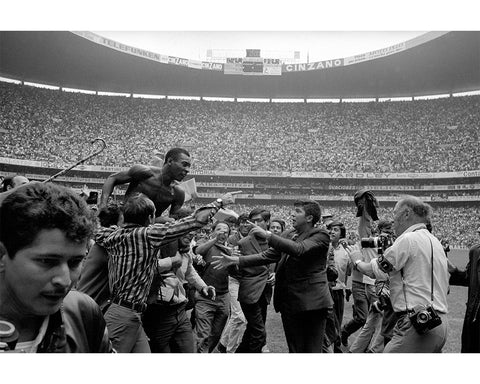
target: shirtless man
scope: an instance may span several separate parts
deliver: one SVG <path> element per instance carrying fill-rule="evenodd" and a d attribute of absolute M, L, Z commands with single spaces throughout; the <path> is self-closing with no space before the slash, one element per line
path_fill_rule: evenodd
<path fill-rule="evenodd" d="M 108 199 L 112 193 L 115 186 L 130 183 L 125 195 L 127 196 L 135 192 L 141 192 L 151 199 L 154 203 L 156 210 L 156 222 L 164 222 L 165 218 L 160 218 L 161 214 L 170 206 L 170 215 L 174 214 L 182 207 L 185 197 L 185 193 L 178 185 L 187 175 L 190 172 L 191 160 L 189 152 L 182 148 L 172 148 L 166 153 L 164 163 L 162 168 L 154 166 L 136 165 L 132 166 L 129 170 L 116 173 L 109 176 L 103 186 L 100 207 L 106 206 Z"/>

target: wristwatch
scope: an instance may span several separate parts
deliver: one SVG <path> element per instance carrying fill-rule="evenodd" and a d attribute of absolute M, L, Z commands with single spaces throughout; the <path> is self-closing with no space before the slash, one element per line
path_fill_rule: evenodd
<path fill-rule="evenodd" d="M 358 267 L 359 263 L 363 262 L 361 261 L 363 260 L 356 260 L 354 264 L 355 264 L 356 267 Z"/>
<path fill-rule="evenodd" d="M 222 208 L 223 208 L 223 200 L 221 198 L 217 198 L 216 201 L 217 204 L 219 204 L 219 207 Z"/>

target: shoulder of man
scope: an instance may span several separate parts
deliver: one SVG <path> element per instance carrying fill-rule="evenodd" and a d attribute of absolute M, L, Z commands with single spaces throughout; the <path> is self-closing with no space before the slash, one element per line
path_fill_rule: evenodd
<path fill-rule="evenodd" d="M 148 166 L 140 164 L 135 164 L 128 171 L 130 175 L 136 179 L 146 179 L 150 177 L 155 176 L 157 169 L 159 170 L 159 173 L 161 173 L 161 169 L 160 169 L 156 167 Z"/>
<path fill-rule="evenodd" d="M 293 228 L 289 229 L 288 229 L 281 233 L 280 236 L 284 238 L 290 239 L 296 235 L 297 235 L 297 231 Z"/>
<path fill-rule="evenodd" d="M 73 290 L 68 293 L 63 302 L 62 308 L 63 312 L 63 318 L 67 340 L 68 348 L 75 352 L 87 352 L 91 353 L 104 352 L 111 352 L 112 348 L 109 340 L 105 321 L 100 308 L 96 302 L 89 295 Z"/>

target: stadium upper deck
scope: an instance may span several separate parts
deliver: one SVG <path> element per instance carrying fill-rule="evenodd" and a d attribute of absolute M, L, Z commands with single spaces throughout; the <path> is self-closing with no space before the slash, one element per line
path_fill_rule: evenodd
<path fill-rule="evenodd" d="M 24 32 L 2 31 L 0 35 L 0 75 L 26 81 L 32 81 L 60 86 L 94 90 L 145 94 L 240 97 L 293 98 L 334 98 L 410 96 L 460 92 L 480 89 L 480 32 L 434 32 L 395 46 L 349 58 L 333 58 L 324 62 L 282 67 L 282 76 L 248 76 L 226 75 L 222 64 L 205 63 L 146 52 L 105 39 L 100 41 L 91 33 L 82 33 L 86 38 L 67 32 Z"/>

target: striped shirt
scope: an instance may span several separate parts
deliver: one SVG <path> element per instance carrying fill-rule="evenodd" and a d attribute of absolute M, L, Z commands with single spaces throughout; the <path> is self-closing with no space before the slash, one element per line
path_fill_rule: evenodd
<path fill-rule="evenodd" d="M 135 224 L 128 224 L 122 227 L 113 226 L 108 228 L 100 228 L 95 237 L 95 241 L 106 249 L 108 254 L 108 266 L 109 284 L 112 297 L 136 304 L 145 304 L 160 254 L 160 245 L 175 240 L 184 234 L 204 226 L 206 224 L 197 222 L 193 215 L 172 223 L 150 225 L 146 227 Z"/>

